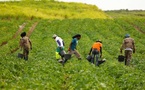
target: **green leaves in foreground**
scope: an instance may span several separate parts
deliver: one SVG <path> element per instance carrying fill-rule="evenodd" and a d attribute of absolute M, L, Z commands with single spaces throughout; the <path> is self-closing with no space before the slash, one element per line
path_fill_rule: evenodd
<path fill-rule="evenodd" d="M 0 86 L 1 89 L 38 89 L 61 90 L 74 90 L 78 89 L 78 90 L 82 89 L 89 90 L 95 89 L 96 90 L 122 90 L 126 89 L 131 90 L 138 90 L 145 89 L 145 72 L 144 64 L 145 64 L 143 51 L 144 51 L 145 38 L 144 34 L 138 31 L 129 23 L 123 19 L 116 19 L 112 20 L 106 19 L 105 20 L 101 19 L 66 19 L 62 20 L 38 20 L 39 22 L 35 29 L 30 38 L 33 44 L 33 49 L 30 53 L 28 62 L 22 59 L 18 59 L 16 54 L 22 51 L 18 51 L 10 54 L 10 50 L 14 48 L 18 44 L 19 36 L 15 39 L 11 40 L 5 45 L 0 48 L 1 52 L 0 53 Z M 77 48 L 80 53 L 82 57 L 82 61 L 77 60 L 75 56 L 74 56 L 66 63 L 64 68 L 55 58 L 55 54 L 56 44 L 52 37 L 54 33 L 63 38 L 65 43 L 65 50 L 67 50 L 70 43 L 73 35 L 77 33 L 81 33 L 82 37 L 78 44 Z M 117 62 L 117 57 L 119 54 L 119 49 L 122 42 L 123 38 L 126 33 L 130 33 L 131 37 L 135 38 L 137 48 L 137 52 L 133 56 L 130 66 L 125 66 L 124 63 Z M 103 44 L 103 58 L 106 58 L 106 62 L 101 65 L 97 67 L 93 64 L 89 63 L 85 58 L 88 53 L 91 46 L 94 41 L 98 38 L 102 40 Z M 11 38 L 11 36 L 4 35 L 7 33 L 10 34 L 16 30 L 8 30 L 3 28 L 7 22 L 2 21 L 0 22 L 5 22 L 0 26 L 1 30 L 3 30 L 2 34 L 3 34 L 0 40 L 2 43 L 5 38 Z M 15 22 L 9 28 L 16 28 L 19 24 L 19 22 L 21 26 L 21 21 L 14 20 Z M 26 26 L 27 27 L 25 31 L 28 31 L 30 26 L 34 21 L 27 21 L 30 25 Z M 132 22 L 138 22 L 137 20 L 132 19 Z M 139 19 L 139 23 L 145 23 L 140 21 Z"/>

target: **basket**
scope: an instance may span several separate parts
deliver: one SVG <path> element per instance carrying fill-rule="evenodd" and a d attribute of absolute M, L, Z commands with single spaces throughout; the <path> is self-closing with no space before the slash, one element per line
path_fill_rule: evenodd
<path fill-rule="evenodd" d="M 125 58 L 123 55 L 119 55 L 118 57 L 118 61 L 121 62 L 123 62 Z"/>
<path fill-rule="evenodd" d="M 67 60 L 71 58 L 71 54 L 64 54 L 64 58 L 67 59 Z"/>
<path fill-rule="evenodd" d="M 20 53 L 19 52 L 17 57 L 19 58 L 23 58 L 24 56 L 24 55 Z"/>

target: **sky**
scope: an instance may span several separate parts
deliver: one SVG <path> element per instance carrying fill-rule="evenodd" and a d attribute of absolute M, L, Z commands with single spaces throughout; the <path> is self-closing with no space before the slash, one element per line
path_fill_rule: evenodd
<path fill-rule="evenodd" d="M 80 2 L 84 3 L 91 4 L 98 6 L 99 9 L 104 10 L 117 10 L 121 9 L 136 10 L 145 10 L 145 0 L 58 0 L 58 1 L 73 2 Z"/>

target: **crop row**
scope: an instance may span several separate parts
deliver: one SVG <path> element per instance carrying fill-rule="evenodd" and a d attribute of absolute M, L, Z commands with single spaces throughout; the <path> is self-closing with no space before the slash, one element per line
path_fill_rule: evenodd
<path fill-rule="evenodd" d="M 145 62 L 144 58 L 144 48 L 139 48 L 144 46 L 145 42 L 144 41 L 145 37 L 144 34 L 138 31 L 129 23 L 125 20 L 121 19 L 116 19 L 112 20 L 108 19 L 105 20 L 101 19 L 66 19 L 64 20 L 39 20 L 39 22 L 35 29 L 30 38 L 33 44 L 33 48 L 30 52 L 29 59 L 27 62 L 23 60 L 17 58 L 17 53 L 22 52 L 19 50 L 11 54 L 7 54 L 10 50 L 10 48 L 14 48 L 18 45 L 19 35 L 17 38 L 10 41 L 5 45 L 0 48 L 1 51 L 0 54 L 1 63 L 0 61 L 0 67 L 2 71 L 0 74 L 0 84 L 2 89 L 44 89 L 99 89 L 128 89 L 130 90 L 135 89 L 139 90 L 145 88 L 144 67 Z M 55 52 L 56 44 L 52 37 L 53 34 L 56 34 L 64 39 L 66 52 L 71 41 L 73 35 L 79 33 L 83 36 L 82 37 L 78 44 L 77 48 L 83 58 L 82 61 L 78 61 L 74 56 L 66 63 L 64 67 L 59 63 L 55 59 Z M 117 61 L 117 57 L 120 53 L 119 54 L 119 49 L 122 43 L 123 38 L 126 33 L 128 33 L 135 39 L 136 43 L 137 50 L 133 57 L 130 68 L 125 66 L 124 67 L 124 63 L 120 63 Z M 98 67 L 94 65 L 89 63 L 85 58 L 88 53 L 91 46 L 97 39 L 101 39 L 103 43 L 103 58 L 106 58 L 106 62 Z M 4 31 L 2 32 L 3 36 L 0 42 L 3 42 L 4 38 L 10 38 L 18 29 L 18 25 L 24 23 L 19 21 L 16 23 L 11 23 L 13 24 L 10 28 L 16 28 L 11 32 L 9 29 L 8 32 Z M 24 31 L 28 31 L 34 21 L 28 21 Z M 0 28 L 3 28 L 7 23 L 6 21 Z M 13 34 L 10 36 L 6 36 L 6 33 Z"/>

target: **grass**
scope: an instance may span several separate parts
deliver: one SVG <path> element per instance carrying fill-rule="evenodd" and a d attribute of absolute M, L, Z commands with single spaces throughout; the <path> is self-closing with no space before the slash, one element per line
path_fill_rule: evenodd
<path fill-rule="evenodd" d="M 132 90 L 141 90 L 145 89 L 145 80 L 144 76 L 145 66 L 144 68 L 145 60 L 144 52 L 145 50 L 144 46 L 145 44 L 145 35 L 134 27 L 134 25 L 140 27 L 143 31 L 144 26 L 143 25 L 145 18 L 139 18 L 135 17 L 131 19 L 126 17 L 122 18 L 116 18 L 108 19 L 110 18 L 105 19 L 99 18 L 92 19 L 92 17 L 87 14 L 89 16 L 83 18 L 79 17 L 75 18 L 73 16 L 69 16 L 68 18 L 56 17 L 52 19 L 43 18 L 39 18 L 28 19 L 32 17 L 27 16 L 26 20 L 24 16 L 18 19 L 17 20 L 17 16 L 11 17 L 11 15 L 5 16 L 1 16 L 0 27 L 0 43 L 4 41 L 8 41 L 7 45 L 0 46 L 0 71 L 1 69 L 0 76 L 0 88 L 4 90 L 9 89 L 38 89 L 61 90 L 72 90 L 76 89 L 80 90 L 81 89 L 90 90 L 94 89 L 101 90 L 127 90 L 125 89 Z M 74 56 L 66 63 L 64 68 L 55 58 L 55 54 L 56 44 L 52 37 L 54 33 L 58 35 L 63 38 L 66 45 L 65 50 L 67 51 L 68 47 L 73 35 L 79 33 L 83 36 L 82 37 L 78 44 L 77 48 L 80 53 L 82 57 L 82 61 L 78 61 Z M 29 60 L 27 61 L 17 58 L 17 53 L 21 52 L 23 51 L 18 50 L 14 53 L 10 53 L 14 48 L 18 47 L 18 42 L 20 37 L 18 35 L 15 39 L 9 40 L 24 22 L 27 23 L 23 31 L 28 32 L 31 26 L 36 22 L 39 22 L 35 29 L 30 38 L 33 44 L 33 48 L 29 56 Z M 119 49 L 122 43 L 125 33 L 129 33 L 135 40 L 137 50 L 132 59 L 131 66 L 125 66 L 124 63 L 117 62 L 117 57 L 120 53 L 119 54 Z M 103 58 L 106 58 L 106 62 L 98 67 L 94 65 L 89 63 L 86 59 L 86 57 L 92 45 L 97 39 L 101 39 L 103 43 Z M 70 3 L 64 3 L 52 2 L 46 5 L 50 6 L 53 4 L 54 6 L 50 7 L 56 9 L 61 4 L 65 5 L 70 8 L 70 10 L 74 8 L 73 5 L 75 5 L 78 7 L 83 7 L 79 9 L 84 9 L 83 4 L 77 4 L 73 3 L 71 7 Z M 33 2 L 31 8 L 42 7 L 45 11 L 45 5 L 43 1 L 39 7 L 37 2 Z M 7 3 L 13 5 L 18 5 L 22 7 L 26 7 L 25 3 L 17 2 Z M 117 14 L 109 14 L 106 16 L 112 16 Z M 92 6 L 88 6 L 88 8 L 92 8 Z"/>
<path fill-rule="evenodd" d="M 77 3 L 70 3 L 56 2 L 40 1 L 36 2 L 32 1 L 28 2 L 26 1 L 22 1 L 24 2 L 16 2 L 14 3 L 10 2 L 6 2 L 0 3 L 0 7 L 1 7 L 0 11 L 4 13 L 0 13 L 0 18 L 14 18 L 18 19 L 22 17 L 22 18 L 31 19 L 35 18 L 42 19 L 65 19 L 70 18 L 68 19 L 75 18 L 93 18 L 107 18 L 107 15 L 96 7 L 96 6 L 81 4 L 82 3 L 75 4 Z"/>
<path fill-rule="evenodd" d="M 105 13 L 109 14 L 111 17 L 116 18 L 144 18 L 145 14 L 145 11 L 143 10 L 113 10 L 109 11 L 105 11 Z"/>

